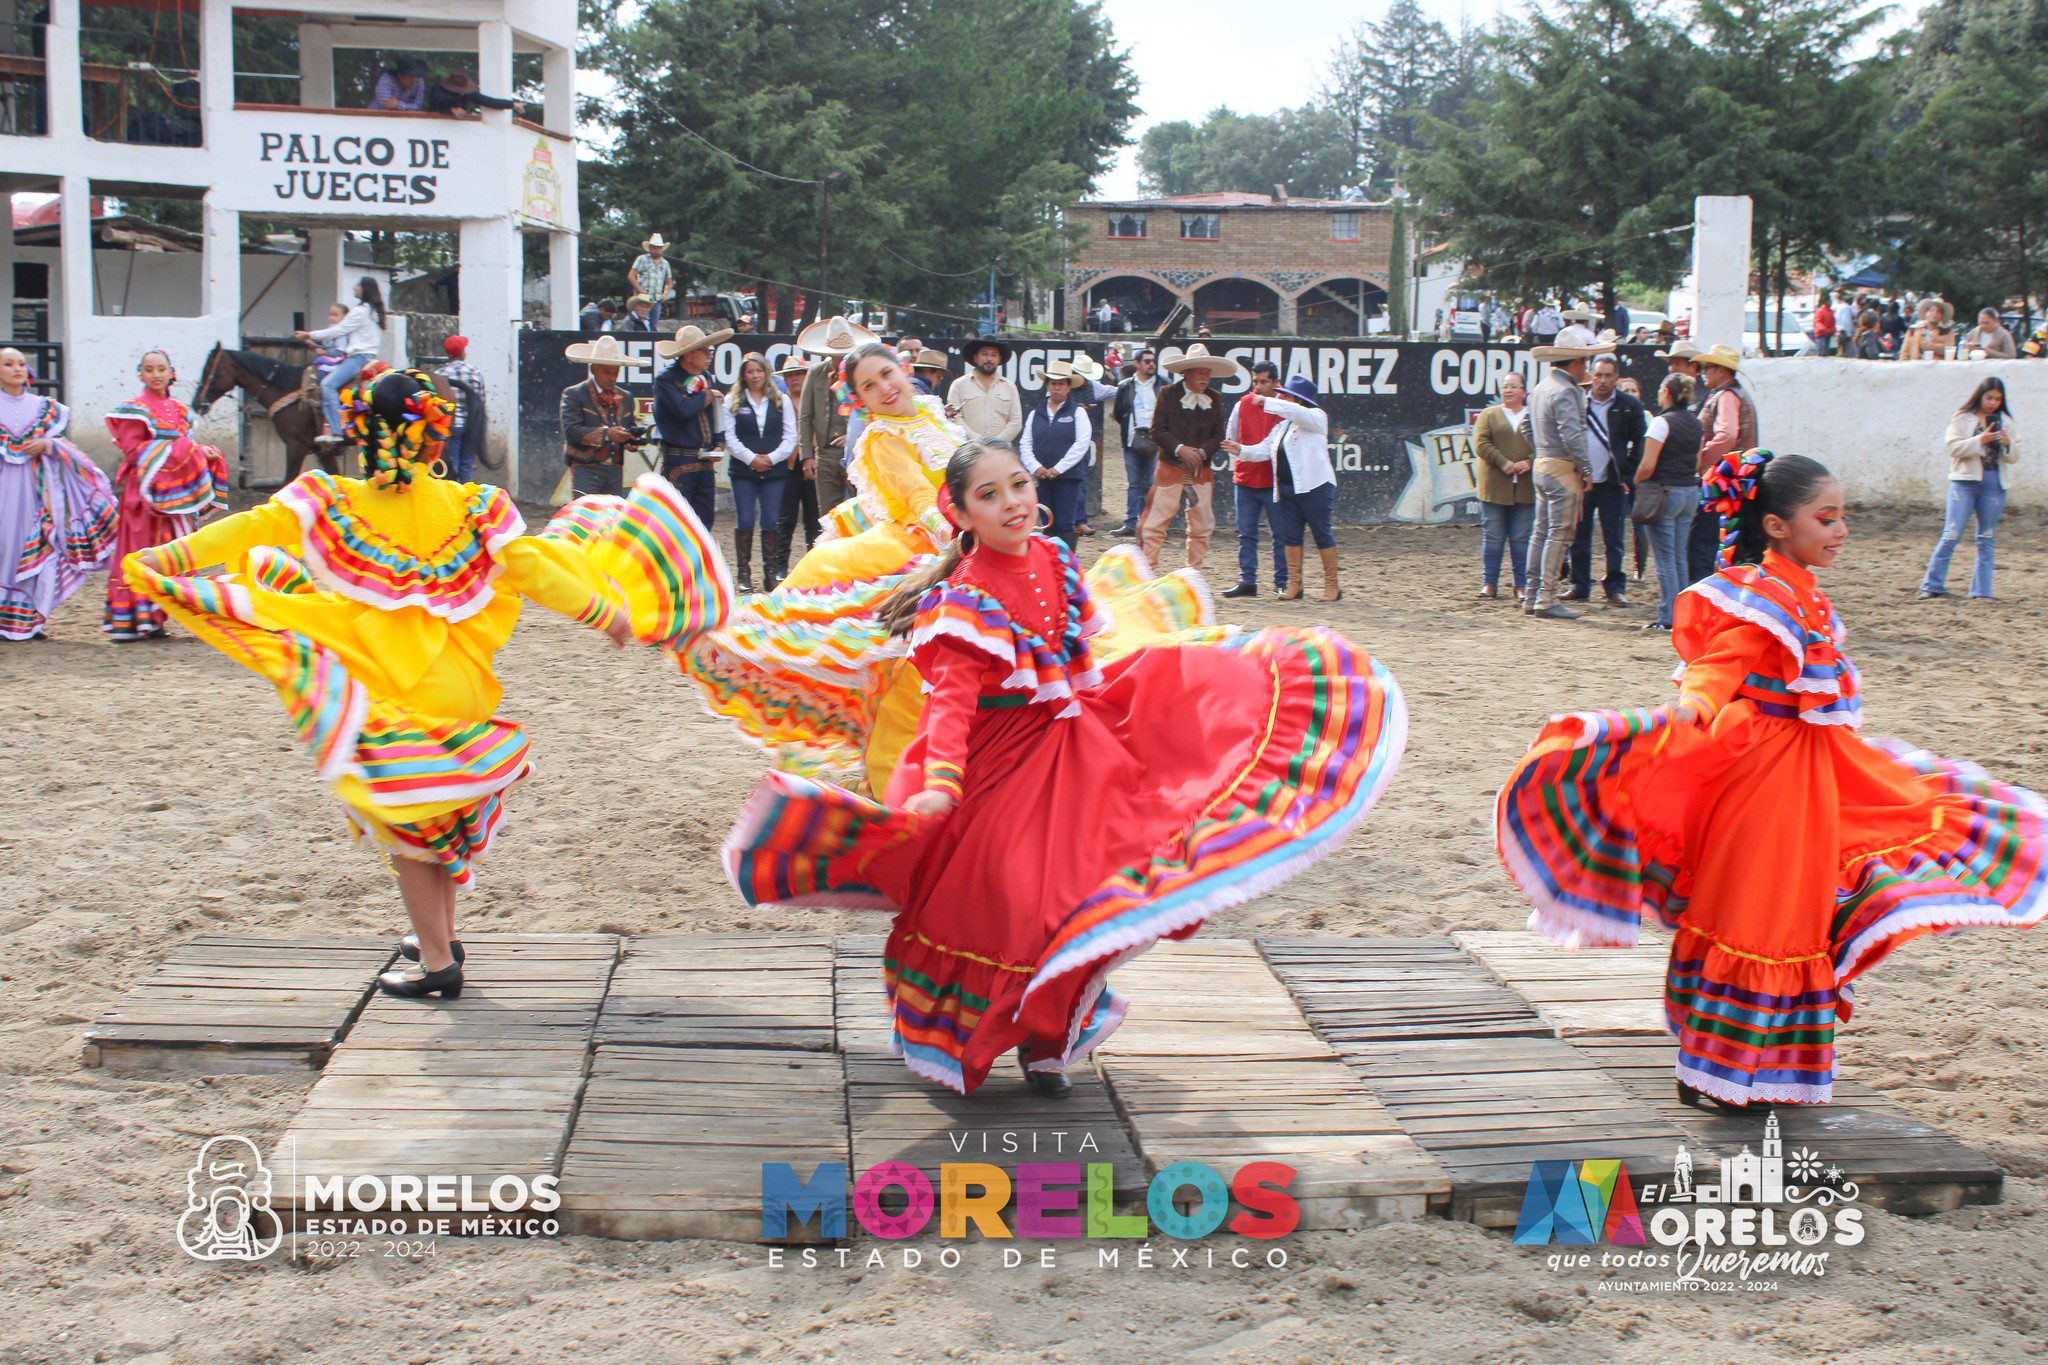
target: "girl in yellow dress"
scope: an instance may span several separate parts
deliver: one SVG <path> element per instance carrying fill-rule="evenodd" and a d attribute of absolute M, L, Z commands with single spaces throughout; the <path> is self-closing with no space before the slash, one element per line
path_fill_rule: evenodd
<path fill-rule="evenodd" d="M 498 487 L 444 481 L 434 470 L 451 413 L 423 373 L 386 373 L 344 393 L 352 434 L 366 454 L 365 480 L 308 472 L 263 504 L 125 560 L 128 584 L 233 659 L 269 679 L 359 838 L 389 856 L 414 931 L 400 946 L 414 966 L 380 975 L 379 988 L 399 996 L 460 996 L 464 953 L 455 935 L 456 890 L 491 843 L 507 791 L 529 773 L 528 742 L 519 726 L 496 715 L 502 691 L 491 666 L 527 598 L 623 643 L 666 643 L 702 626 L 677 599 L 675 585 L 691 578 L 717 583 L 723 570 L 674 488 L 645 475 L 628 498 L 584 499 L 565 508 L 542 534 L 530 537 L 510 497 Z"/>

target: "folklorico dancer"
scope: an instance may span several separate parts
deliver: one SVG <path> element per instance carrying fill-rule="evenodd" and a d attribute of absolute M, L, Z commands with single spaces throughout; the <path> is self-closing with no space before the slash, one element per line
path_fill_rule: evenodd
<path fill-rule="evenodd" d="M 82 586 L 90 573 L 108 562 L 115 545 L 118 500 L 105 474 L 79 448 L 64 438 L 71 417 L 67 406 L 29 390 L 30 370 L 21 350 L 0 347 L 0 639 L 23 641 L 44 638 L 50 615 Z"/>
<path fill-rule="evenodd" d="M 1832 564 L 1847 535 L 1841 488 L 1822 465 L 1803 457 L 1756 451 L 1723 459 L 1707 479 L 1708 507 L 1721 517 L 1720 569 L 1679 596 L 1675 614 L 1678 703 L 1658 709 L 1555 717 L 1497 798 L 1497 844 L 1508 870 L 1535 907 L 1530 926 L 1570 946 L 1633 946 L 1646 913 L 1674 932 L 1665 998 L 1668 1027 L 1678 1037 L 1678 1096 L 1700 1107 L 1831 1100 L 1835 1026 L 1851 1017 L 1851 983 L 1908 939 L 1974 925 L 2033 926 L 2045 912 L 2044 803 L 2034 793 L 1991 780 L 1977 767 L 1860 734 L 1859 675 L 1843 651 L 1844 629 L 1813 573 Z"/>
<path fill-rule="evenodd" d="M 380 976 L 379 988 L 398 996 L 460 995 L 464 954 L 454 927 L 456 891 L 489 847 L 508 790 L 530 772 L 526 735 L 496 713 L 502 692 L 491 663 L 528 599 L 623 642 L 664 643 L 700 626 L 681 612 L 672 586 L 702 572 L 689 563 L 688 510 L 669 484 L 645 475 L 627 498 L 587 498 L 568 505 L 541 535 L 529 536 L 509 494 L 492 486 L 447 482 L 435 472 L 451 414 L 426 375 L 407 369 L 344 391 L 350 433 L 366 454 L 365 480 L 309 472 L 262 505 L 125 560 L 128 584 L 206 641 L 270 681 L 359 838 L 391 858 L 414 931 L 400 946 L 416 966 Z"/>
<path fill-rule="evenodd" d="M 1034 1090 L 1065 1092 L 1064 1070 L 1118 1027 L 1127 1002 L 1104 984 L 1110 969 L 1162 938 L 1187 938 L 1211 913 L 1268 891 L 1333 849 L 1386 788 L 1405 744 L 1405 711 L 1392 677 L 1333 632 L 1298 629 L 1215 636 L 1215 644 L 1157 644 L 1102 663 L 1092 647 L 1106 623 L 1070 550 L 1039 533 L 1037 484 L 1007 443 L 970 441 L 947 462 L 945 516 L 960 533 L 940 556 L 900 583 L 879 610 L 930 690 L 915 732 L 877 802 L 812 778 L 771 771 L 725 844 L 727 871 L 749 903 L 881 909 L 895 913 L 882 970 L 897 1046 L 911 1070 L 959 1092 L 973 1091 L 1005 1052 L 1015 1048 Z"/>
<path fill-rule="evenodd" d="M 226 461 L 220 449 L 191 440 L 189 410 L 169 393 L 177 375 L 167 351 L 157 348 L 143 352 L 137 368 L 144 388 L 136 397 L 108 411 L 104 421 L 123 458 L 115 480 L 119 493 L 119 522 L 113 562 L 120 563 L 135 551 L 174 540 L 195 530 L 206 511 L 227 506 L 228 484 Z M 109 573 L 102 629 L 114 642 L 166 637 L 165 613 L 160 607 L 135 595 L 120 572 Z"/>

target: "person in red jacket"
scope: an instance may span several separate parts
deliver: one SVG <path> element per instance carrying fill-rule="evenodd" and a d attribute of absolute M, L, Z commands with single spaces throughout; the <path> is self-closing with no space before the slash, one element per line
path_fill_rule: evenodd
<path fill-rule="evenodd" d="M 1224 598 L 1257 597 L 1260 521 L 1271 523 L 1275 498 L 1273 459 L 1240 451 L 1233 455 L 1233 493 L 1235 498 L 1239 573 L 1238 585 L 1220 594 Z M 1258 399 L 1272 394 L 1280 384 L 1277 364 L 1261 360 L 1252 366 L 1252 389 L 1234 403 L 1226 428 L 1225 440 L 1246 447 L 1258 446 L 1283 419 L 1267 410 Z M 1275 592 L 1284 593 L 1289 583 L 1285 557 L 1277 525 L 1272 530 Z"/>

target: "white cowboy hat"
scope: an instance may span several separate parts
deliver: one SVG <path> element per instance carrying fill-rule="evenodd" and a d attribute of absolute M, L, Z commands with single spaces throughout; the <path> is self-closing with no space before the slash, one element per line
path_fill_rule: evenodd
<path fill-rule="evenodd" d="M 565 358 L 573 362 L 589 365 L 608 365 L 628 367 L 641 367 L 648 363 L 643 358 L 627 353 L 613 334 L 602 334 L 593 341 L 571 344 L 564 351 Z"/>
<path fill-rule="evenodd" d="M 657 232 L 642 242 L 643 248 L 652 248 L 659 247 L 665 249 L 669 245 L 661 233 Z"/>
<path fill-rule="evenodd" d="M 865 327 L 843 316 L 835 315 L 814 321 L 797 335 L 796 344 L 801 350 L 817 355 L 843 355 L 863 344 L 880 340 L 876 334 Z"/>
<path fill-rule="evenodd" d="M 1057 359 L 1046 362 L 1041 375 L 1045 381 L 1063 380 L 1070 383 L 1078 376 L 1075 367 L 1068 359 Z"/>
<path fill-rule="evenodd" d="M 798 373 L 808 373 L 814 363 L 793 350 L 774 372 L 779 375 L 786 375 Z"/>
<path fill-rule="evenodd" d="M 1576 307 L 1563 311 L 1560 315 L 1563 320 L 1590 322 L 1597 316 L 1593 310 L 1582 307 Z"/>
<path fill-rule="evenodd" d="M 673 340 L 657 342 L 654 347 L 657 355 L 665 359 L 673 359 L 689 352 L 717 344 L 733 336 L 735 332 L 729 328 L 707 334 L 695 324 L 686 324 L 678 329 Z"/>
<path fill-rule="evenodd" d="M 1674 342 L 1668 350 L 1653 351 L 1654 357 L 1662 359 L 1676 359 L 1695 360 L 1703 353 L 1699 347 L 1688 338 L 1681 338 Z"/>
<path fill-rule="evenodd" d="M 1101 382 L 1105 373 L 1101 365 L 1091 357 L 1085 354 L 1080 354 L 1071 358 L 1071 368 L 1076 375 L 1092 382 Z"/>
<path fill-rule="evenodd" d="M 1610 340 L 1587 346 L 1573 346 L 1543 345 L 1532 348 L 1531 355 L 1535 361 L 1550 363 L 1565 363 L 1614 353 L 1617 344 Z"/>
<path fill-rule="evenodd" d="M 1159 369 L 1178 375 L 1197 368 L 1208 370 L 1212 379 L 1238 377 L 1244 372 L 1239 363 L 1230 357 L 1212 354 L 1204 344 L 1197 342 L 1181 355 L 1160 363 Z"/>

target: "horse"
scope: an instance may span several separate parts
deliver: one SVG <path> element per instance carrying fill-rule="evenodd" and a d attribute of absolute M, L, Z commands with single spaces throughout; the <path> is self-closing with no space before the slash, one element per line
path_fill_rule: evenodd
<path fill-rule="evenodd" d="M 191 406 L 195 412 L 203 415 L 214 402 L 237 390 L 265 406 L 287 453 L 287 483 L 298 476 L 310 455 L 329 473 L 343 473 L 337 459 L 320 452 L 314 444 L 323 426 L 317 403 L 305 400 L 302 384 L 306 367 L 290 365 L 255 352 L 229 349 L 216 343 L 202 368 Z"/>

